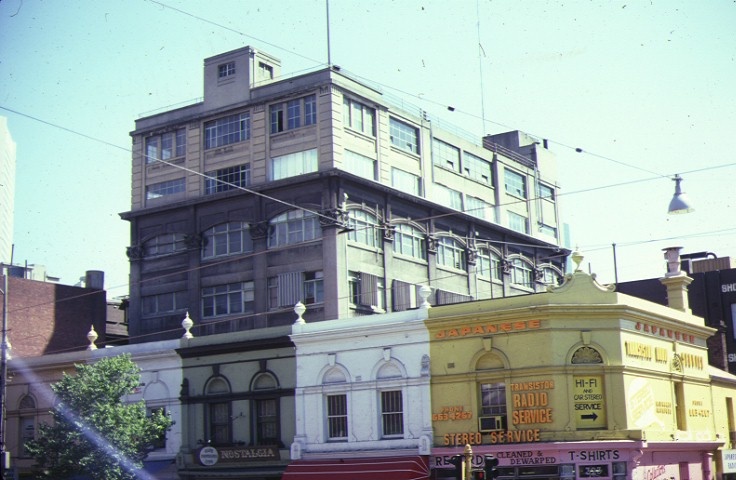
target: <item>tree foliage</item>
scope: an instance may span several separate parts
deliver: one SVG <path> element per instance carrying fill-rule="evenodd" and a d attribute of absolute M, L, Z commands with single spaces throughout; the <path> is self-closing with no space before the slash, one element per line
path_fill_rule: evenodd
<path fill-rule="evenodd" d="M 40 425 L 36 438 L 26 443 L 27 449 L 36 460 L 41 472 L 38 478 L 51 479 L 62 479 L 80 475 L 102 480 L 121 480 L 134 479 L 154 441 L 164 435 L 174 422 L 160 410 L 147 417 L 145 402 L 123 404 L 123 397 L 133 391 L 140 383 L 140 369 L 131 359 L 129 354 L 116 357 L 106 357 L 93 364 L 76 364 L 76 375 L 64 374 L 61 380 L 51 386 L 57 401 L 52 411 L 53 423 Z"/>

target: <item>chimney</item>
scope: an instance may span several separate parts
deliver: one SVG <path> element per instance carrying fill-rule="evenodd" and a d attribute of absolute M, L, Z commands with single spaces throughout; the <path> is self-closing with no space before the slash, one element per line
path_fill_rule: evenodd
<path fill-rule="evenodd" d="M 680 253 L 683 247 L 669 247 L 664 249 L 664 257 L 667 262 L 667 271 L 664 278 L 660 278 L 660 282 L 667 288 L 667 301 L 669 307 L 683 312 L 690 313 L 688 294 L 688 286 L 694 280 L 689 277 L 681 270 Z"/>

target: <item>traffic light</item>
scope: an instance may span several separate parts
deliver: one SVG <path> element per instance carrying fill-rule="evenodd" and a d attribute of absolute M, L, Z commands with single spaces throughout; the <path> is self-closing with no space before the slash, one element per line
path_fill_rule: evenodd
<path fill-rule="evenodd" d="M 484 455 L 484 470 L 485 474 L 484 476 L 484 480 L 495 480 L 499 475 L 498 467 L 499 461 L 495 456 L 491 455 Z"/>
<path fill-rule="evenodd" d="M 454 472 L 455 470 L 455 480 L 463 480 L 463 476 L 464 462 L 465 458 L 464 455 L 453 455 L 448 461 L 455 467 Z"/>

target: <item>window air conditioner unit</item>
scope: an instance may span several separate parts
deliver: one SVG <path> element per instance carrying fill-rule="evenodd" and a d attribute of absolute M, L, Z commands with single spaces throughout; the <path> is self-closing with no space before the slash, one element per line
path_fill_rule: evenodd
<path fill-rule="evenodd" d="M 496 415 L 498 416 L 491 416 L 479 417 L 479 432 L 487 432 L 501 430 L 506 430 L 506 416 Z"/>

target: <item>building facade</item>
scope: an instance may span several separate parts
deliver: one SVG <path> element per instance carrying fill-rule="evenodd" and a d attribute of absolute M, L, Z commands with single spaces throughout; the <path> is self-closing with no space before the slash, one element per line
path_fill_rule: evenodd
<path fill-rule="evenodd" d="M 482 468 L 483 454 L 491 454 L 499 459 L 500 479 L 525 478 L 548 479 L 596 478 L 646 480 L 658 478 L 700 480 L 723 478 L 722 459 L 733 453 L 735 377 L 708 365 L 706 340 L 715 332 L 702 319 L 691 314 L 683 297 L 689 279 L 681 272 L 670 272 L 661 281 L 669 286 L 670 308 L 615 292 L 613 286 L 600 286 L 593 277 L 577 269 L 563 285 L 535 295 L 439 307 L 429 311 L 432 411 L 434 437 L 431 464 L 434 478 L 453 477 L 450 456 L 463 453 L 464 445 L 471 444 L 473 468 Z"/>
<path fill-rule="evenodd" d="M 294 396 L 296 368 L 293 343 L 289 339 L 290 327 L 273 327 L 228 334 L 221 334 L 189 339 L 177 352 L 182 358 L 183 379 L 180 389 L 180 399 L 182 406 L 182 430 L 181 449 L 177 461 L 179 478 L 183 480 L 220 480 L 236 478 L 250 478 L 262 480 L 279 480 L 290 460 L 289 449 L 295 434 L 295 409 Z"/>
<path fill-rule="evenodd" d="M 159 480 L 173 480 L 178 478 L 176 460 L 181 447 L 182 426 L 179 396 L 182 380 L 181 359 L 175 350 L 186 340 L 171 340 L 136 345 L 52 354 L 23 358 L 13 358 L 8 363 L 9 379 L 5 401 L 6 414 L 5 435 L 6 449 L 11 453 L 10 470 L 4 478 L 13 479 L 35 478 L 34 459 L 28 455 L 24 447 L 24 442 L 35 437 L 40 423 L 53 421 L 49 411 L 54 407 L 55 397 L 50 385 L 60 380 L 64 373 L 73 374 L 75 364 L 92 363 L 106 356 L 115 356 L 128 353 L 141 370 L 141 385 L 124 400 L 132 402 L 144 401 L 148 410 L 164 409 L 174 422 L 172 428 L 155 444 L 144 462 L 145 473 L 141 472 L 140 478 L 155 478 Z M 90 345 L 83 334 L 79 341 Z"/>
<path fill-rule="evenodd" d="M 561 249 L 555 159 L 544 143 L 517 131 L 474 139 L 446 129 L 418 109 L 398 105 L 378 88 L 335 67 L 282 78 L 280 60 L 248 46 L 204 60 L 204 101 L 137 120 L 133 133 L 132 208 L 121 216 L 131 224 L 129 316 L 131 343 L 173 336 L 186 310 L 197 321 L 196 334 L 204 335 L 291 324 L 293 305 L 300 301 L 309 306 L 306 319 L 312 321 L 400 311 L 416 307 L 419 284 L 432 286 L 432 305 L 533 293 L 561 278 L 567 250 Z"/>
<path fill-rule="evenodd" d="M 682 268 L 693 280 L 688 289 L 688 300 L 694 314 L 704 318 L 708 326 L 716 329 L 716 333 L 708 340 L 709 352 L 709 364 L 736 375 L 736 261 L 730 257 L 718 257 L 709 251 L 682 255 Z M 619 283 L 616 288 L 622 292 L 662 304 L 667 303 L 667 293 L 658 279 L 645 279 Z"/>
<path fill-rule="evenodd" d="M 432 438 L 429 372 L 429 343 L 424 321 L 427 317 L 429 289 L 425 287 L 420 293 L 420 309 L 353 319 L 305 323 L 299 318 L 292 328 L 297 360 L 296 419 L 296 434 L 291 449 L 292 461 L 281 480 L 347 478 L 391 478 L 397 480 L 427 478 L 429 457 Z"/>

